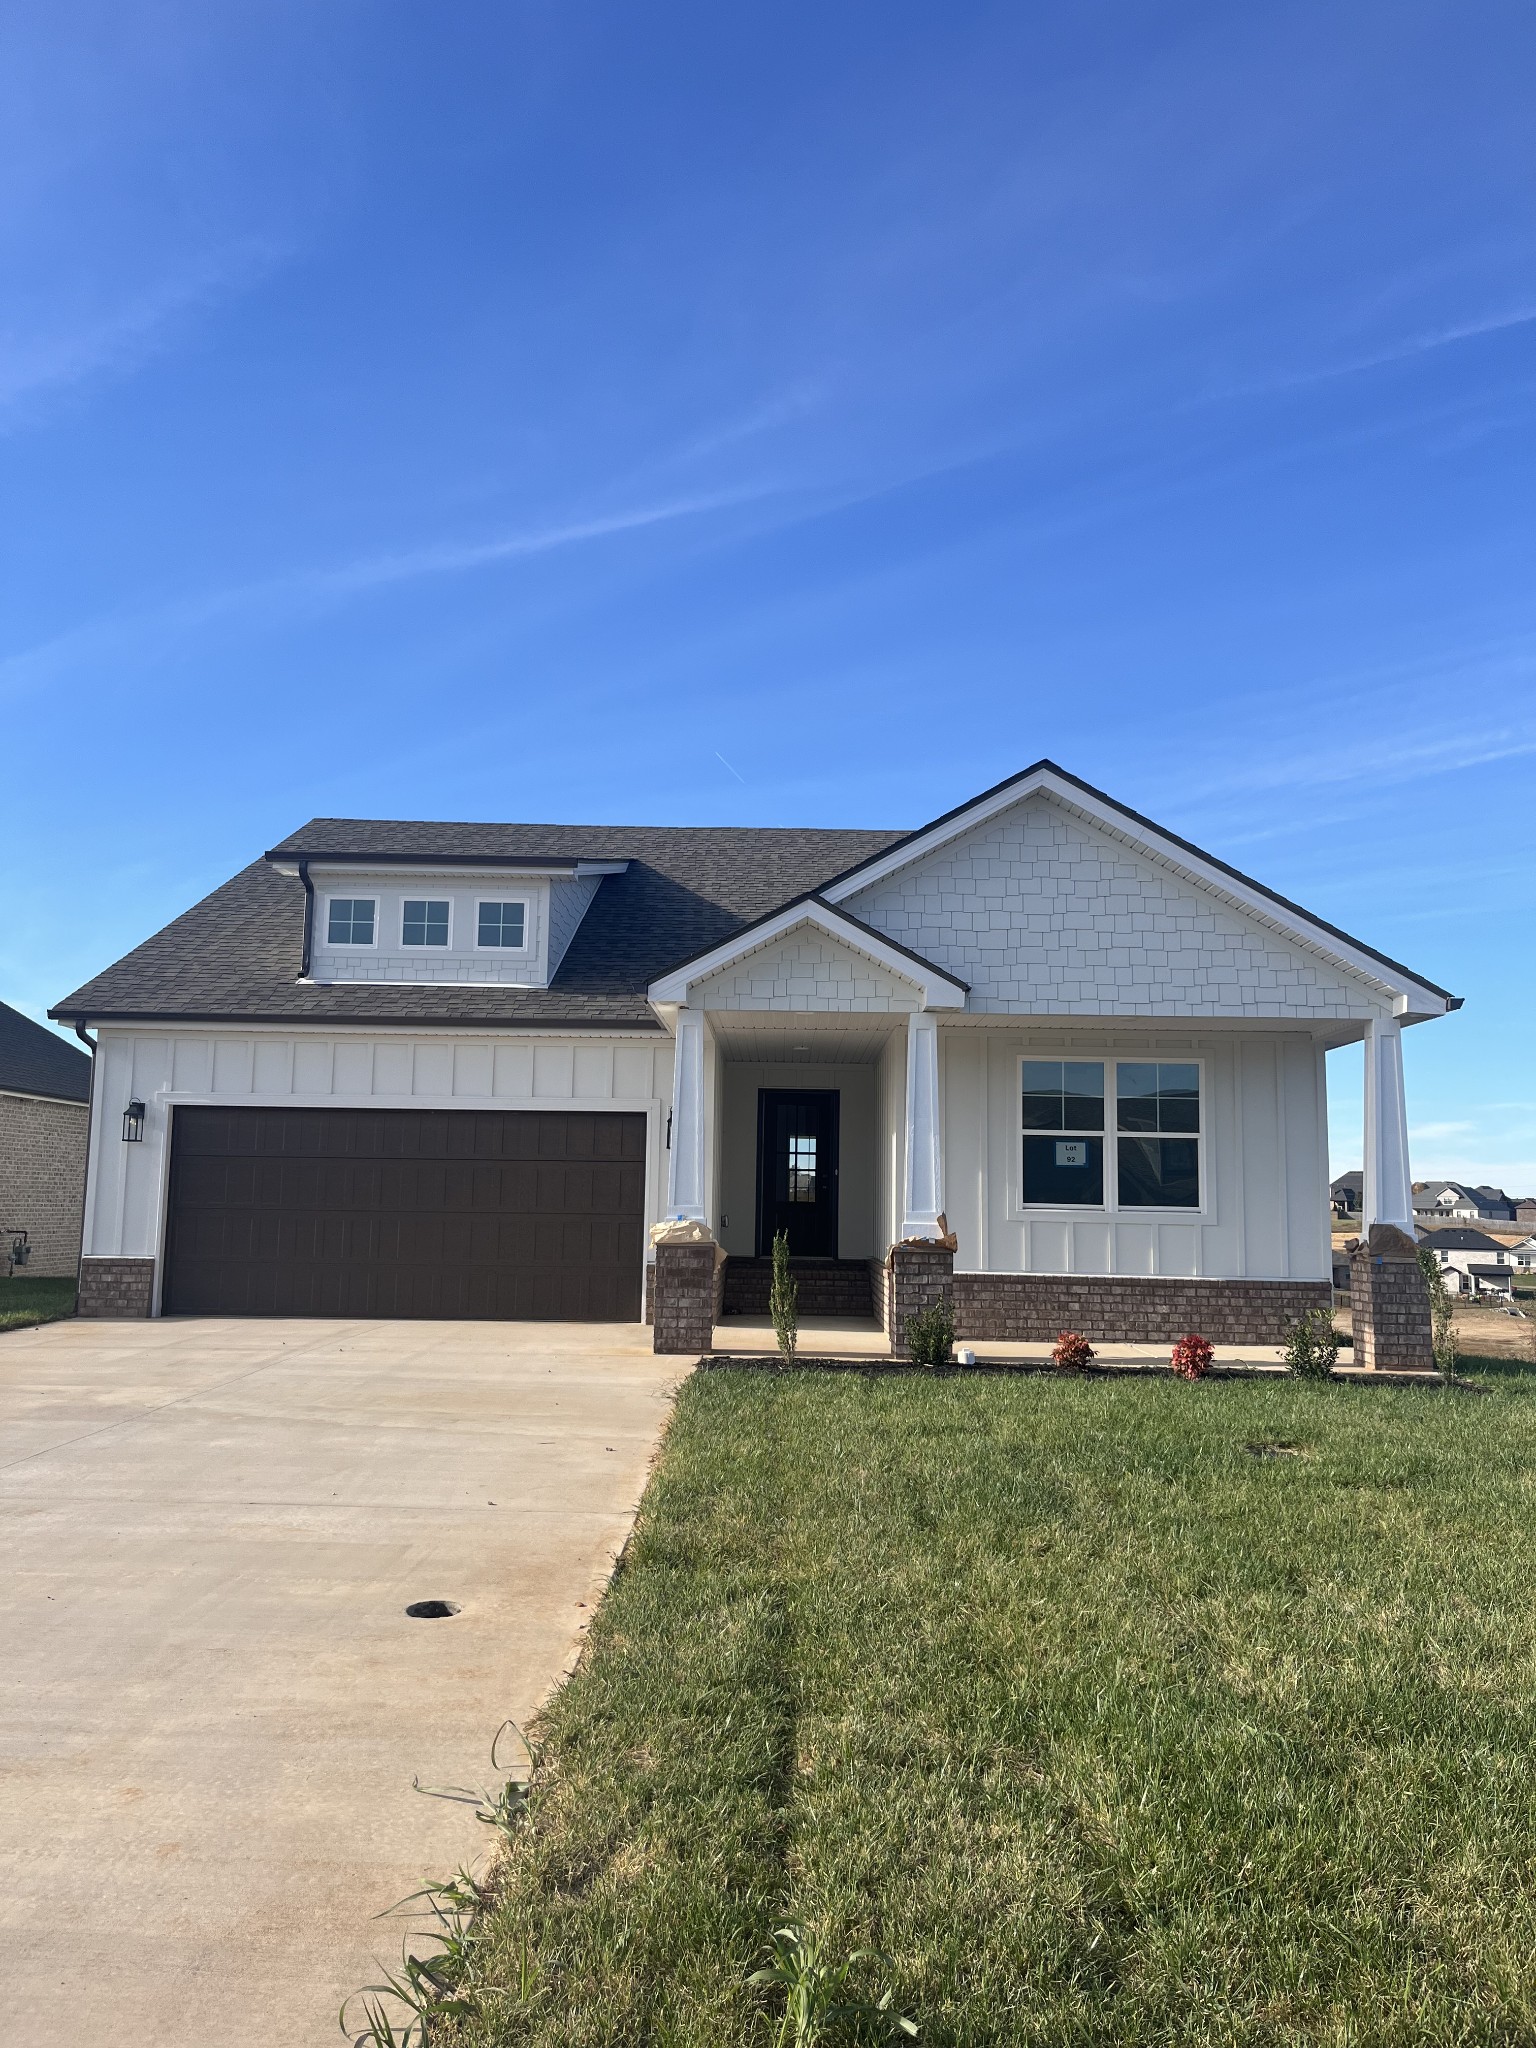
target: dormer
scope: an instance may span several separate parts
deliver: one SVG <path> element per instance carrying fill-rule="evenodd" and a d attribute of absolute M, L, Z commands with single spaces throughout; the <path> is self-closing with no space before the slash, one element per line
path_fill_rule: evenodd
<path fill-rule="evenodd" d="M 605 876 L 626 872 L 627 862 L 494 860 L 429 856 L 346 855 L 305 857 L 269 855 L 278 872 L 298 877 L 305 887 L 305 939 L 300 979 L 318 985 L 360 981 L 534 987 L 548 986 Z"/>

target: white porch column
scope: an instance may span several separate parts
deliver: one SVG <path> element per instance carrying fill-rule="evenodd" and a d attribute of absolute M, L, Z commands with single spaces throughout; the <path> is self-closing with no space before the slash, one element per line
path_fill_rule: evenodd
<path fill-rule="evenodd" d="M 917 1011 L 909 1016 L 907 1048 L 905 1178 L 902 1232 L 903 1237 L 938 1237 L 938 1219 L 944 1205 L 942 1151 L 940 1125 L 938 1040 L 937 1016 Z"/>
<path fill-rule="evenodd" d="M 1366 1024 L 1364 1044 L 1364 1166 L 1363 1225 L 1366 1231 L 1375 1223 L 1393 1224 L 1412 1236 L 1414 1227 L 1400 1027 L 1395 1020 L 1376 1020 Z"/>
<path fill-rule="evenodd" d="M 706 1220 L 705 1179 L 705 1092 L 704 1013 L 684 1007 L 677 1012 L 674 1063 L 673 1102 L 668 1178 L 667 1215 L 698 1221 Z"/>

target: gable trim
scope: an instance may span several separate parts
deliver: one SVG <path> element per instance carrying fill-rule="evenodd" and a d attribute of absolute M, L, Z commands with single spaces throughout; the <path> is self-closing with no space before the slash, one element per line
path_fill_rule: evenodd
<path fill-rule="evenodd" d="M 934 852 L 969 830 L 1037 792 L 1054 796 L 1070 809 L 1103 826 L 1284 933 L 1385 988 L 1402 1001 L 1403 1012 L 1432 1016 L 1461 1008 L 1463 1000 L 1383 954 L 1046 759 L 1023 770 L 823 884 L 820 895 L 835 905 Z"/>
<path fill-rule="evenodd" d="M 920 991 L 926 1008 L 963 1008 L 970 986 L 816 893 L 795 900 L 738 931 L 728 939 L 677 964 L 650 984 L 647 993 L 652 1004 L 687 1004 L 691 987 L 797 930 L 810 927 L 842 943 Z"/>

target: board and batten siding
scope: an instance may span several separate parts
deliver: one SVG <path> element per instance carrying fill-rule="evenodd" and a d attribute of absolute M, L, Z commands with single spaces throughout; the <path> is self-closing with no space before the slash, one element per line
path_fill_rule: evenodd
<path fill-rule="evenodd" d="M 1064 1025 L 1048 1034 L 973 1030 L 941 1031 L 946 1213 L 958 1237 L 957 1270 L 996 1273 L 1106 1274 L 1239 1279 L 1323 1279 L 1330 1270 L 1325 1068 L 1323 1049 L 1305 1032 L 1115 1033 Z M 1023 1058 L 1201 1060 L 1204 1074 L 1204 1208 L 1197 1213 L 1027 1211 L 1020 1204 L 1021 1114 L 1019 1061 Z"/>
<path fill-rule="evenodd" d="M 176 1104 L 455 1109 L 613 1109 L 648 1113 L 647 1223 L 657 1219 L 665 1198 L 664 1126 L 672 1091 L 673 1050 L 671 1038 L 658 1034 L 555 1035 L 448 1032 L 433 1034 L 201 1030 L 172 1033 L 103 1027 L 99 1038 L 84 1251 L 87 1256 L 160 1257 L 166 1191 L 170 1118 Z M 147 1105 L 144 1138 L 133 1145 L 121 1142 L 123 1112 L 135 1096 Z"/>

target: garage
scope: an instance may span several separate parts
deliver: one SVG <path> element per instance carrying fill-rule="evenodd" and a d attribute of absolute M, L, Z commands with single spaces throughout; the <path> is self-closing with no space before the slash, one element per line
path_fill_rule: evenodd
<path fill-rule="evenodd" d="M 166 1314 L 639 1321 L 644 1249 L 646 1117 L 621 1112 L 417 1110 L 178 1107 L 173 1115 L 162 1311 Z"/>

